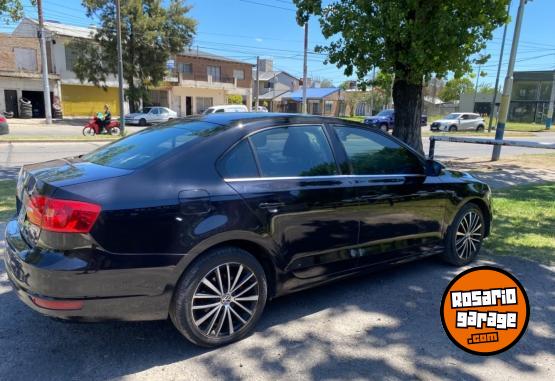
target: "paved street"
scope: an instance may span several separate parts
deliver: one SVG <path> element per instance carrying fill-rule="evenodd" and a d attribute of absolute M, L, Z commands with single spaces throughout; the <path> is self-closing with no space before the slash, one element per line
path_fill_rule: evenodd
<path fill-rule="evenodd" d="M 11 290 L 1 260 L 0 266 L 0 373 L 3 379 L 108 380 L 112 379 L 141 380 L 169 379 L 174 380 L 244 379 L 257 380 L 300 379 L 322 380 L 343 379 L 379 379 L 504 380 L 509 379 L 534 380 L 555 378 L 555 307 L 553 289 L 554 270 L 530 261 L 506 257 L 495 257 L 474 264 L 493 264 L 507 269 L 517 276 L 528 292 L 532 310 L 531 319 L 526 334 L 517 345 L 504 354 L 492 357 L 484 357 L 467 354 L 451 343 L 443 331 L 439 314 L 441 296 L 449 281 L 459 270 L 432 259 L 407 264 L 385 271 L 280 298 L 269 304 L 255 333 L 243 341 L 220 349 L 208 350 L 193 346 L 180 336 L 169 322 L 73 324 L 55 321 L 39 315 L 22 304 Z"/>
<path fill-rule="evenodd" d="M 18 169 L 21 165 L 76 155 L 88 152 L 106 143 L 107 142 L 92 142 L 26 143 L 22 142 L 6 143 L 0 142 L 0 178 L 12 176 L 17 173 Z M 487 157 L 491 155 L 492 146 L 471 144 L 440 142 L 436 142 L 436 158 L 439 160 L 450 160 L 460 158 L 470 158 Z M 548 150 L 514 147 L 502 147 L 502 156 L 511 156 L 526 153 L 536 153 L 555 152 L 552 150 Z M 528 137 L 520 137 L 510 138 L 513 140 L 521 140 L 541 142 L 555 142 L 555 133 L 543 133 Z M 423 138 L 424 150 L 427 155 L 429 143 L 429 138 Z"/>

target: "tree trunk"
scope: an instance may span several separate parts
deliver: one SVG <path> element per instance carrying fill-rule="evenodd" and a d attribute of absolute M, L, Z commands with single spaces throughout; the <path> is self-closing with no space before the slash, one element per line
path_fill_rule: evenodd
<path fill-rule="evenodd" d="M 393 97 L 395 113 L 395 125 L 393 131 L 393 135 L 409 145 L 422 154 L 423 152 L 421 133 L 422 94 L 422 84 L 412 84 L 405 80 L 396 78 L 393 85 Z"/>

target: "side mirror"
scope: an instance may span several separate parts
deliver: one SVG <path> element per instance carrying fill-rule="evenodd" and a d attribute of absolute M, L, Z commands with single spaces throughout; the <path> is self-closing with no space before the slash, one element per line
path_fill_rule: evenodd
<path fill-rule="evenodd" d="M 427 160 L 426 161 L 425 167 L 426 175 L 429 176 L 439 176 L 444 168 L 444 166 L 440 163 L 434 160 L 430 159 L 429 159 Z"/>

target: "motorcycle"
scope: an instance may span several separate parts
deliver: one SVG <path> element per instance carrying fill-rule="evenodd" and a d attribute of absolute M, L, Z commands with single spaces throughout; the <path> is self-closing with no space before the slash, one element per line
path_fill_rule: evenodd
<path fill-rule="evenodd" d="M 94 116 L 88 122 L 83 129 L 83 136 L 94 136 L 100 133 L 100 129 L 98 121 L 98 117 Z M 101 134 L 107 134 L 115 136 L 120 134 L 121 130 L 119 121 L 115 120 L 110 120 L 109 124 L 103 128 L 106 130 Z"/>

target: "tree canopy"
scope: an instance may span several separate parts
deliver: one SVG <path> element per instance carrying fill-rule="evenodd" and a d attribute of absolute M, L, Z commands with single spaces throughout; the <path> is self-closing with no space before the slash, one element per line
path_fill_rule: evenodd
<path fill-rule="evenodd" d="M 6 22 L 12 21 L 16 21 L 22 18 L 24 13 L 23 5 L 21 0 L 0 0 L 0 20 Z M 34 6 L 37 2 L 35 0 L 31 0 L 31 4 Z"/>
<path fill-rule="evenodd" d="M 455 78 L 448 80 L 443 88 L 439 93 L 439 98 L 446 102 L 450 102 L 455 101 L 460 99 L 461 94 L 470 92 L 474 90 L 474 85 L 471 79 L 467 77 L 460 78 Z"/>
<path fill-rule="evenodd" d="M 491 39 L 493 31 L 508 20 L 506 7 L 509 0 L 369 0 L 333 0 L 325 4 L 320 0 L 293 0 L 297 7 L 297 20 L 302 26 L 312 14 L 318 17 L 323 35 L 331 42 L 325 46 L 316 47 L 318 51 L 327 53 L 327 61 L 344 68 L 345 76 L 356 74 L 359 81 L 363 81 L 374 66 L 384 72 L 394 74 L 393 96 L 396 112 L 394 134 L 421 152 L 420 116 L 422 105 L 422 83 L 435 75 L 441 78 L 451 71 L 458 78 L 471 71 L 472 65 L 477 62 L 476 54 L 486 47 L 487 40 Z M 481 63 L 488 57 L 480 57 Z"/>
<path fill-rule="evenodd" d="M 165 7 L 160 0 L 121 0 L 121 21 L 123 68 L 124 78 L 128 86 L 126 93 L 132 109 L 137 109 L 140 100 L 148 99 L 148 90 L 160 84 L 167 70 L 167 62 L 170 56 L 183 51 L 191 42 L 196 29 L 196 21 L 186 15 L 191 9 L 180 0 L 170 0 Z M 106 82 L 110 75 L 117 73 L 117 64 L 115 2 L 108 0 L 83 0 L 82 3 L 89 17 L 96 16 L 101 21 L 93 40 L 75 40 L 71 46 L 79 51 L 78 58 L 74 66 L 75 73 L 81 81 L 89 81 L 100 87 L 106 87 Z"/>

